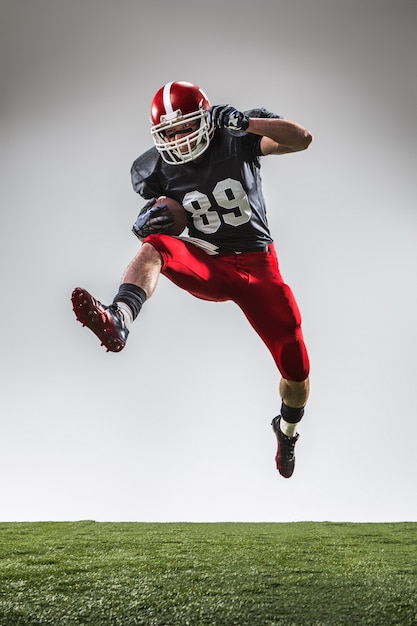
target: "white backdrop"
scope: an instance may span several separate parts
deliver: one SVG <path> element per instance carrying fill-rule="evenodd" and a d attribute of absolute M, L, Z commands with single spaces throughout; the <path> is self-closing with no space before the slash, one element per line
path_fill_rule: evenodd
<path fill-rule="evenodd" d="M 374 521 L 416 520 L 416 403 L 415 396 L 417 227 L 416 204 L 416 3 L 401 1 L 326 2 L 318 0 L 231 2 L 196 3 L 155 1 L 147 4 L 131 0 L 3 0 L 1 7 L 1 253 L 2 259 L 0 520 L 267 521 L 319 520 Z M 125 267 L 139 245 L 130 230 L 142 203 L 130 186 L 130 165 L 151 143 L 148 119 L 151 96 L 169 80 L 186 80 L 199 84 L 213 103 L 229 103 L 241 109 L 262 105 L 309 128 L 316 139 L 307 152 L 265 159 L 262 171 L 269 218 L 285 279 L 292 285 L 302 312 L 312 367 L 312 393 L 297 446 L 297 466 L 291 481 L 281 478 L 274 467 L 275 439 L 269 423 L 279 410 L 278 377 L 270 355 L 234 305 L 201 302 L 174 287 L 164 277 L 132 329 L 126 349 L 120 354 L 105 353 L 94 336 L 75 321 L 69 297 L 74 286 L 84 286 L 103 302 L 110 303 Z"/>

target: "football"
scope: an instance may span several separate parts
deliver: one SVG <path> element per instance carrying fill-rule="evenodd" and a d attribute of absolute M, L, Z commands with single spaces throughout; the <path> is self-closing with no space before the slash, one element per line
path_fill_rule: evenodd
<path fill-rule="evenodd" d="M 188 219 L 188 214 L 180 203 L 174 199 L 164 196 L 160 196 L 156 202 L 157 205 L 161 204 L 165 204 L 167 208 L 162 213 L 169 212 L 174 219 L 175 223 L 173 229 L 170 234 L 177 236 L 181 235 L 187 225 Z"/>

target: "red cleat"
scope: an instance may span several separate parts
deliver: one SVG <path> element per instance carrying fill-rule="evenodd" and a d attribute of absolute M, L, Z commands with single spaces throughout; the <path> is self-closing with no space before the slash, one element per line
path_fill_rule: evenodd
<path fill-rule="evenodd" d="M 83 326 L 87 326 L 99 339 L 101 343 L 108 351 L 119 352 L 124 348 L 127 338 L 129 332 L 125 324 L 122 314 L 115 303 L 105 307 L 85 290 L 81 288 L 75 288 L 71 298 L 74 312 L 78 320 Z"/>

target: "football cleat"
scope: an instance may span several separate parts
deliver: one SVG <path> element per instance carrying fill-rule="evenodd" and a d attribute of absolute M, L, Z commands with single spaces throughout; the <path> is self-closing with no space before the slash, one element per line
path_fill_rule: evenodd
<path fill-rule="evenodd" d="M 299 437 L 298 432 L 294 437 L 290 437 L 281 432 L 280 425 L 281 415 L 273 418 L 271 423 L 274 432 L 277 438 L 278 447 L 275 459 L 277 468 L 281 475 L 286 478 L 290 478 L 293 473 L 295 465 L 295 445 Z"/>
<path fill-rule="evenodd" d="M 104 306 L 85 290 L 81 288 L 74 288 L 71 298 L 74 312 L 78 321 L 89 328 L 99 339 L 107 351 L 118 352 L 124 348 L 129 332 L 124 321 L 123 315 L 115 303 L 109 306 Z"/>

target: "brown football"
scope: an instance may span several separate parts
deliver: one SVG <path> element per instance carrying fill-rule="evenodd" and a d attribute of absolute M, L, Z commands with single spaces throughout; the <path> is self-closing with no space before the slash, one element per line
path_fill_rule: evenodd
<path fill-rule="evenodd" d="M 170 234 L 177 236 L 181 235 L 187 225 L 188 219 L 188 214 L 180 203 L 174 199 L 164 196 L 160 196 L 157 200 L 156 204 L 165 204 L 167 208 L 166 208 L 164 212 L 169 212 L 173 217 L 175 221 L 175 224 L 171 233 Z"/>

